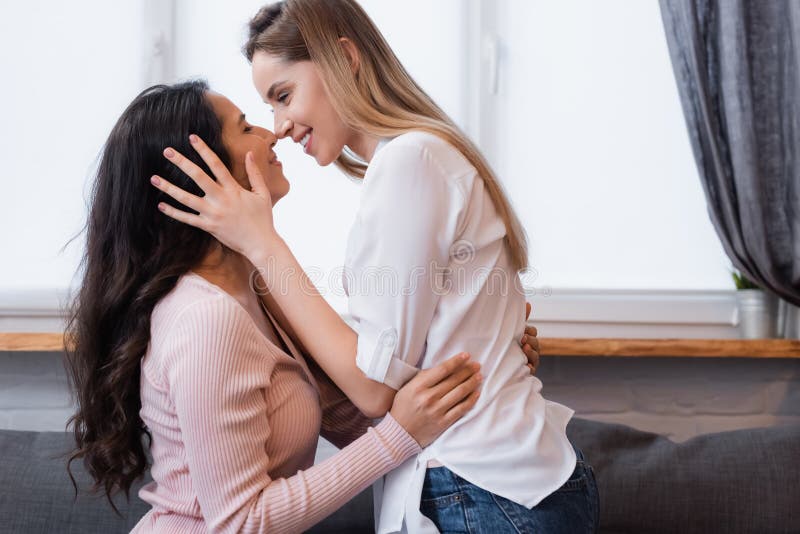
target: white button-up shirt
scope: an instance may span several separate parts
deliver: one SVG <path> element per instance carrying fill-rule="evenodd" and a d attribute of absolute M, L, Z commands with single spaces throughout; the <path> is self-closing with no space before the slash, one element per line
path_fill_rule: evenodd
<path fill-rule="evenodd" d="M 348 240 L 343 282 L 353 326 L 358 334 L 357 365 L 368 377 L 398 389 L 421 368 L 430 368 L 464 350 L 481 364 L 484 378 L 479 403 L 426 449 L 374 484 L 377 533 L 437 533 L 436 526 L 419 511 L 427 461 L 434 459 L 473 484 L 530 508 L 564 484 L 576 466 L 576 455 L 566 436 L 566 426 L 575 411 L 541 397 L 542 381 L 530 375 L 525 356 L 518 342 L 524 331 L 525 296 L 519 276 L 511 266 L 508 248 L 504 243 L 506 228 L 475 168 L 454 146 L 429 133 L 413 132 L 380 142 L 363 180 L 360 208 Z"/>

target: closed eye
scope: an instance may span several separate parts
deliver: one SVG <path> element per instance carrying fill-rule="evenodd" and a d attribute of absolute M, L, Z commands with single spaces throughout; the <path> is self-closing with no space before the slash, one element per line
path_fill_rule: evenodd
<path fill-rule="evenodd" d="M 280 103 L 282 104 L 285 103 L 286 99 L 288 96 L 288 92 L 284 92 L 279 94 L 276 100 Z"/>

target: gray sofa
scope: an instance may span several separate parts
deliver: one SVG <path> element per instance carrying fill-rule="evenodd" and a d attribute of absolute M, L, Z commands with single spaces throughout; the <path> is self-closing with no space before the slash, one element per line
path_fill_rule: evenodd
<path fill-rule="evenodd" d="M 659 435 L 636 430 L 629 427 L 574 418 L 568 426 L 569 438 L 582 450 L 594 468 L 600 492 L 601 533 L 800 533 L 800 425 L 744 430 L 705 435 L 677 444 Z M 147 510 L 147 505 L 138 499 L 136 492 L 144 481 L 135 486 L 129 503 L 120 497 L 115 502 L 124 515 L 116 517 L 104 498 L 81 493 L 76 501 L 60 455 L 69 447 L 70 435 L 56 432 L 28 432 L 0 430 L 0 533 L 104 533 L 127 532 Z M 372 493 L 368 489 L 309 532 L 349 533 L 372 532 Z M 88 476 L 74 463 L 79 484 L 85 489 L 89 486 Z"/>

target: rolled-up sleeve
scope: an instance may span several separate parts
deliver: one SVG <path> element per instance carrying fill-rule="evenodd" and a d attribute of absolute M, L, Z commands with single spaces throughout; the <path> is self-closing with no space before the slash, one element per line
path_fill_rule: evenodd
<path fill-rule="evenodd" d="M 418 365 L 425 351 L 427 334 L 440 296 L 445 288 L 451 251 L 466 202 L 460 178 L 447 174 L 426 145 L 401 141 L 384 146 L 373 160 L 365 177 L 360 208 L 348 242 L 346 269 L 350 323 L 358 334 L 356 364 L 370 378 L 398 390 L 418 372 Z"/>

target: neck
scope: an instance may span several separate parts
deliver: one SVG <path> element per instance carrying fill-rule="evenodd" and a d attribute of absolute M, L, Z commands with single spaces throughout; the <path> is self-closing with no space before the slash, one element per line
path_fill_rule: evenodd
<path fill-rule="evenodd" d="M 241 255 L 229 250 L 223 253 L 223 247 L 217 243 L 213 248 L 193 271 L 233 295 L 241 295 L 253 292 L 250 285 L 250 281 L 254 268 L 250 262 Z"/>
<path fill-rule="evenodd" d="M 379 137 L 366 134 L 357 134 L 346 144 L 350 149 L 363 160 L 367 162 L 371 161 L 380 139 Z"/>

